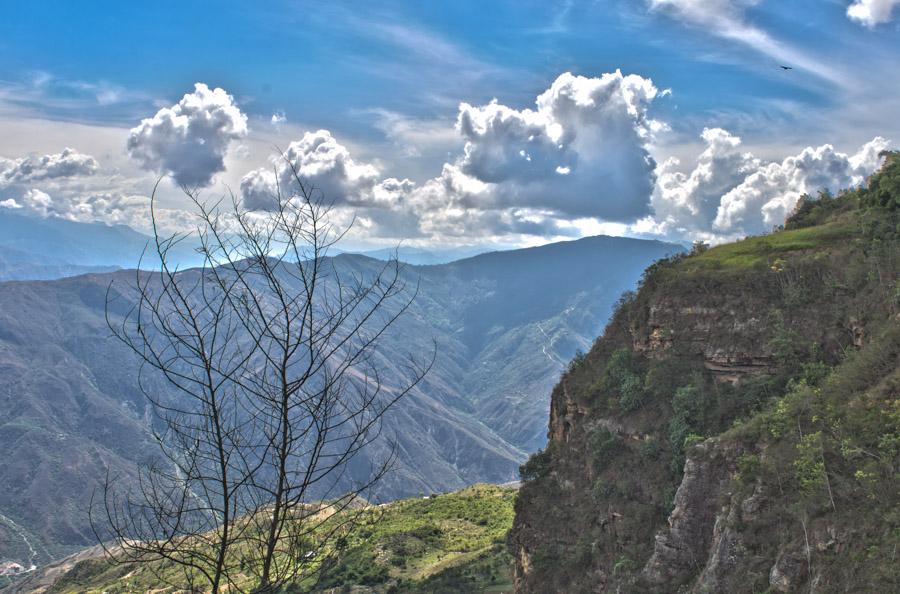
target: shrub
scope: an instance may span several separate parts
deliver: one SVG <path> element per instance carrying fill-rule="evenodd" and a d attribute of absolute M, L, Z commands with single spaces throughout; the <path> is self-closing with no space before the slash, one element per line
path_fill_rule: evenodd
<path fill-rule="evenodd" d="M 643 403 L 646 392 L 644 387 L 645 379 L 637 359 L 629 349 L 618 349 L 611 354 L 601 377 L 595 385 L 593 389 L 608 393 L 617 400 L 619 408 L 625 412 L 630 412 L 640 407 Z"/>
<path fill-rule="evenodd" d="M 586 362 L 586 354 L 580 349 L 576 351 L 574 357 L 570 361 L 567 367 L 566 373 L 570 374 L 574 372 L 583 367 Z"/>
<path fill-rule="evenodd" d="M 681 473 L 684 464 L 686 448 L 704 439 L 700 432 L 706 432 L 707 424 L 706 420 L 710 415 L 710 403 L 705 390 L 701 389 L 702 378 L 695 376 L 694 381 L 690 384 L 677 389 L 672 400 L 672 416 L 669 423 L 668 432 L 669 443 L 672 451 L 671 467 L 674 472 Z"/>
<path fill-rule="evenodd" d="M 619 447 L 620 441 L 617 435 L 606 429 L 598 429 L 591 437 L 590 443 L 591 445 L 591 452 L 593 464 L 596 471 L 600 472 L 604 467 L 611 454 Z"/>
<path fill-rule="evenodd" d="M 759 456 L 749 453 L 745 453 L 740 456 L 737 461 L 738 477 L 739 481 L 746 484 L 753 482 L 759 474 L 761 463 Z"/>
<path fill-rule="evenodd" d="M 871 177 L 867 188 L 862 193 L 864 205 L 879 207 L 891 210 L 900 210 L 900 153 L 885 151 L 882 155 L 885 159 L 885 164 L 880 171 Z"/>
<path fill-rule="evenodd" d="M 537 452 L 530 457 L 524 464 L 519 467 L 519 473 L 522 480 L 526 482 L 537 480 L 547 475 L 550 469 L 552 461 L 552 456 L 549 448 Z"/>
<path fill-rule="evenodd" d="M 656 439 L 651 438 L 640 444 L 639 453 L 642 458 L 646 460 L 653 460 L 657 459 L 661 450 L 660 445 Z"/>
<path fill-rule="evenodd" d="M 793 464 L 797 480 L 802 492 L 809 496 L 818 492 L 825 483 L 825 465 L 823 455 L 821 432 L 814 432 L 803 436 L 797 446 L 798 455 Z"/>

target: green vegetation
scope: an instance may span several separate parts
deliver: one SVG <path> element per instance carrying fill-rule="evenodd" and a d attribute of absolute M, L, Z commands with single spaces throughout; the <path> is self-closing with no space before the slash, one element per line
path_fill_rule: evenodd
<path fill-rule="evenodd" d="M 476 485 L 458 492 L 402 500 L 353 512 L 356 529 L 339 543 L 340 552 L 313 591 L 319 592 L 430 593 L 473 592 L 511 592 L 512 559 L 505 549 L 506 534 L 512 523 L 516 490 L 492 485 Z M 48 591 L 60 594 L 89 593 L 176 592 L 175 588 L 161 589 L 158 574 L 177 584 L 178 569 L 165 563 L 112 565 L 104 559 L 93 559 L 80 562 Z M 311 584 L 298 584 L 286 587 L 283 594 L 310 591 Z"/>
<path fill-rule="evenodd" d="M 541 450 L 530 456 L 524 464 L 520 466 L 519 470 L 520 478 L 524 481 L 532 481 L 544 477 L 550 469 L 552 458 L 552 454 L 549 448 Z"/>
<path fill-rule="evenodd" d="M 785 231 L 770 235 L 751 237 L 739 242 L 715 246 L 684 262 L 684 269 L 688 271 L 715 270 L 721 272 L 740 272 L 756 267 L 770 265 L 793 252 L 817 249 L 851 237 L 854 233 L 854 227 L 846 221 L 836 221 L 821 226 Z"/>
<path fill-rule="evenodd" d="M 610 431 L 605 429 L 599 429 L 591 436 L 591 450 L 593 463 L 595 471 L 599 472 L 603 470 L 607 464 L 611 456 L 621 444 L 621 441 L 617 435 Z"/>
<path fill-rule="evenodd" d="M 642 592 L 728 591 L 734 593 L 892 591 L 900 581 L 896 554 L 900 547 L 900 157 L 889 155 L 885 167 L 862 188 L 803 199 L 783 227 L 770 234 L 716 247 L 695 245 L 691 252 L 655 263 L 645 273 L 638 292 L 624 296 L 602 338 L 562 379 L 554 394 L 554 434 L 566 437 L 552 444 L 553 454 L 522 488 L 510 547 L 529 554 L 532 566 L 525 585 L 527 592 L 592 590 Z M 682 507 L 670 518 L 677 488 L 696 489 L 678 497 Z"/>
<path fill-rule="evenodd" d="M 600 378 L 594 386 L 594 390 L 610 395 L 611 399 L 623 411 L 634 411 L 640 407 L 645 395 L 643 370 L 637 357 L 629 349 L 619 349 L 612 353 Z"/>

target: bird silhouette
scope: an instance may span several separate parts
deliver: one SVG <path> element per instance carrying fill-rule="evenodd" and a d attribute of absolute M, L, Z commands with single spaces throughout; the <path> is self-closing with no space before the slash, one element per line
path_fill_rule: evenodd
<path fill-rule="evenodd" d="M 792 70 L 793 68 L 793 67 L 782 65 L 779 67 L 782 68 L 784 70 Z"/>

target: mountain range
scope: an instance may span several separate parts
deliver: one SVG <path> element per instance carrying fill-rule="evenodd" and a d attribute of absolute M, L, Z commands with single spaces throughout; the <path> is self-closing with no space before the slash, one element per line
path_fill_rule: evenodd
<path fill-rule="evenodd" d="M 425 380 L 395 408 L 385 420 L 385 433 L 397 443 L 398 462 L 379 487 L 378 499 L 387 500 L 414 494 L 447 491 L 480 481 L 503 482 L 515 478 L 519 463 L 545 443 L 549 391 L 576 351 L 588 349 L 623 292 L 633 287 L 647 264 L 682 248 L 662 242 L 606 237 L 593 237 L 534 248 L 484 254 L 446 264 L 403 267 L 404 281 L 419 288 L 413 306 L 379 345 L 379 357 L 389 365 L 410 352 L 423 352 L 437 345 L 437 360 Z M 0 448 L 6 454 L 0 477 L 6 487 L 0 493 L 0 560 L 40 564 L 93 542 L 87 515 L 88 501 L 108 469 L 125 482 L 134 476 L 134 465 L 156 452 L 148 427 L 151 415 L 137 384 L 138 361 L 111 337 L 104 318 L 107 291 L 127 297 L 135 271 L 123 270 L 45 281 L 0 282 Z M 373 275 L 384 263 L 363 255 L 341 254 L 331 260 L 337 270 L 362 276 Z M 386 442 L 366 453 L 371 461 L 386 455 Z"/>
<path fill-rule="evenodd" d="M 91 223 L 72 221 L 56 217 L 40 217 L 20 215 L 0 208 L 0 280 L 47 280 L 94 272 L 105 272 L 117 269 L 134 267 L 140 261 L 151 267 L 156 261 L 149 255 L 142 260 L 142 255 L 152 238 L 124 225 L 109 225 L 98 222 Z M 183 267 L 200 264 L 201 260 L 190 246 L 179 245 L 173 250 L 172 257 Z"/>

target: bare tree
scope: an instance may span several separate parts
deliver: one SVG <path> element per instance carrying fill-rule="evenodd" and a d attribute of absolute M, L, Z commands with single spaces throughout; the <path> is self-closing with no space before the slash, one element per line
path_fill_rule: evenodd
<path fill-rule="evenodd" d="M 412 304 L 417 289 L 405 287 L 400 263 L 395 258 L 366 273 L 342 271 L 327 253 L 346 231 L 331 224 L 332 207 L 293 170 L 291 187 L 272 196 L 271 212 L 247 212 L 233 196 L 227 212 L 218 203 L 208 207 L 192 192 L 185 190 L 198 211 L 201 268 L 179 271 L 169 254 L 184 236 L 162 237 L 154 221 L 155 251 L 161 268 L 152 274 L 137 272 L 133 289 L 136 303 L 120 321 L 106 312 L 112 333 L 143 361 L 140 385 L 158 415 L 156 437 L 161 453 L 157 461 L 141 470 L 137 487 L 123 493 L 108 480 L 103 493 L 103 515 L 118 547 L 115 560 L 144 562 L 165 559 L 183 569 L 183 579 L 190 587 L 203 582 L 212 590 L 244 591 L 248 586 L 235 580 L 238 574 L 254 576 L 249 587 L 253 592 L 273 592 L 286 583 L 313 584 L 354 523 L 354 504 L 367 495 L 393 462 L 392 452 L 380 460 L 355 460 L 380 437 L 385 413 L 421 381 L 435 357 L 390 362 L 395 376 L 386 382 L 378 342 Z M 150 387 L 149 377 L 164 378 L 176 394 L 164 396 Z"/>

